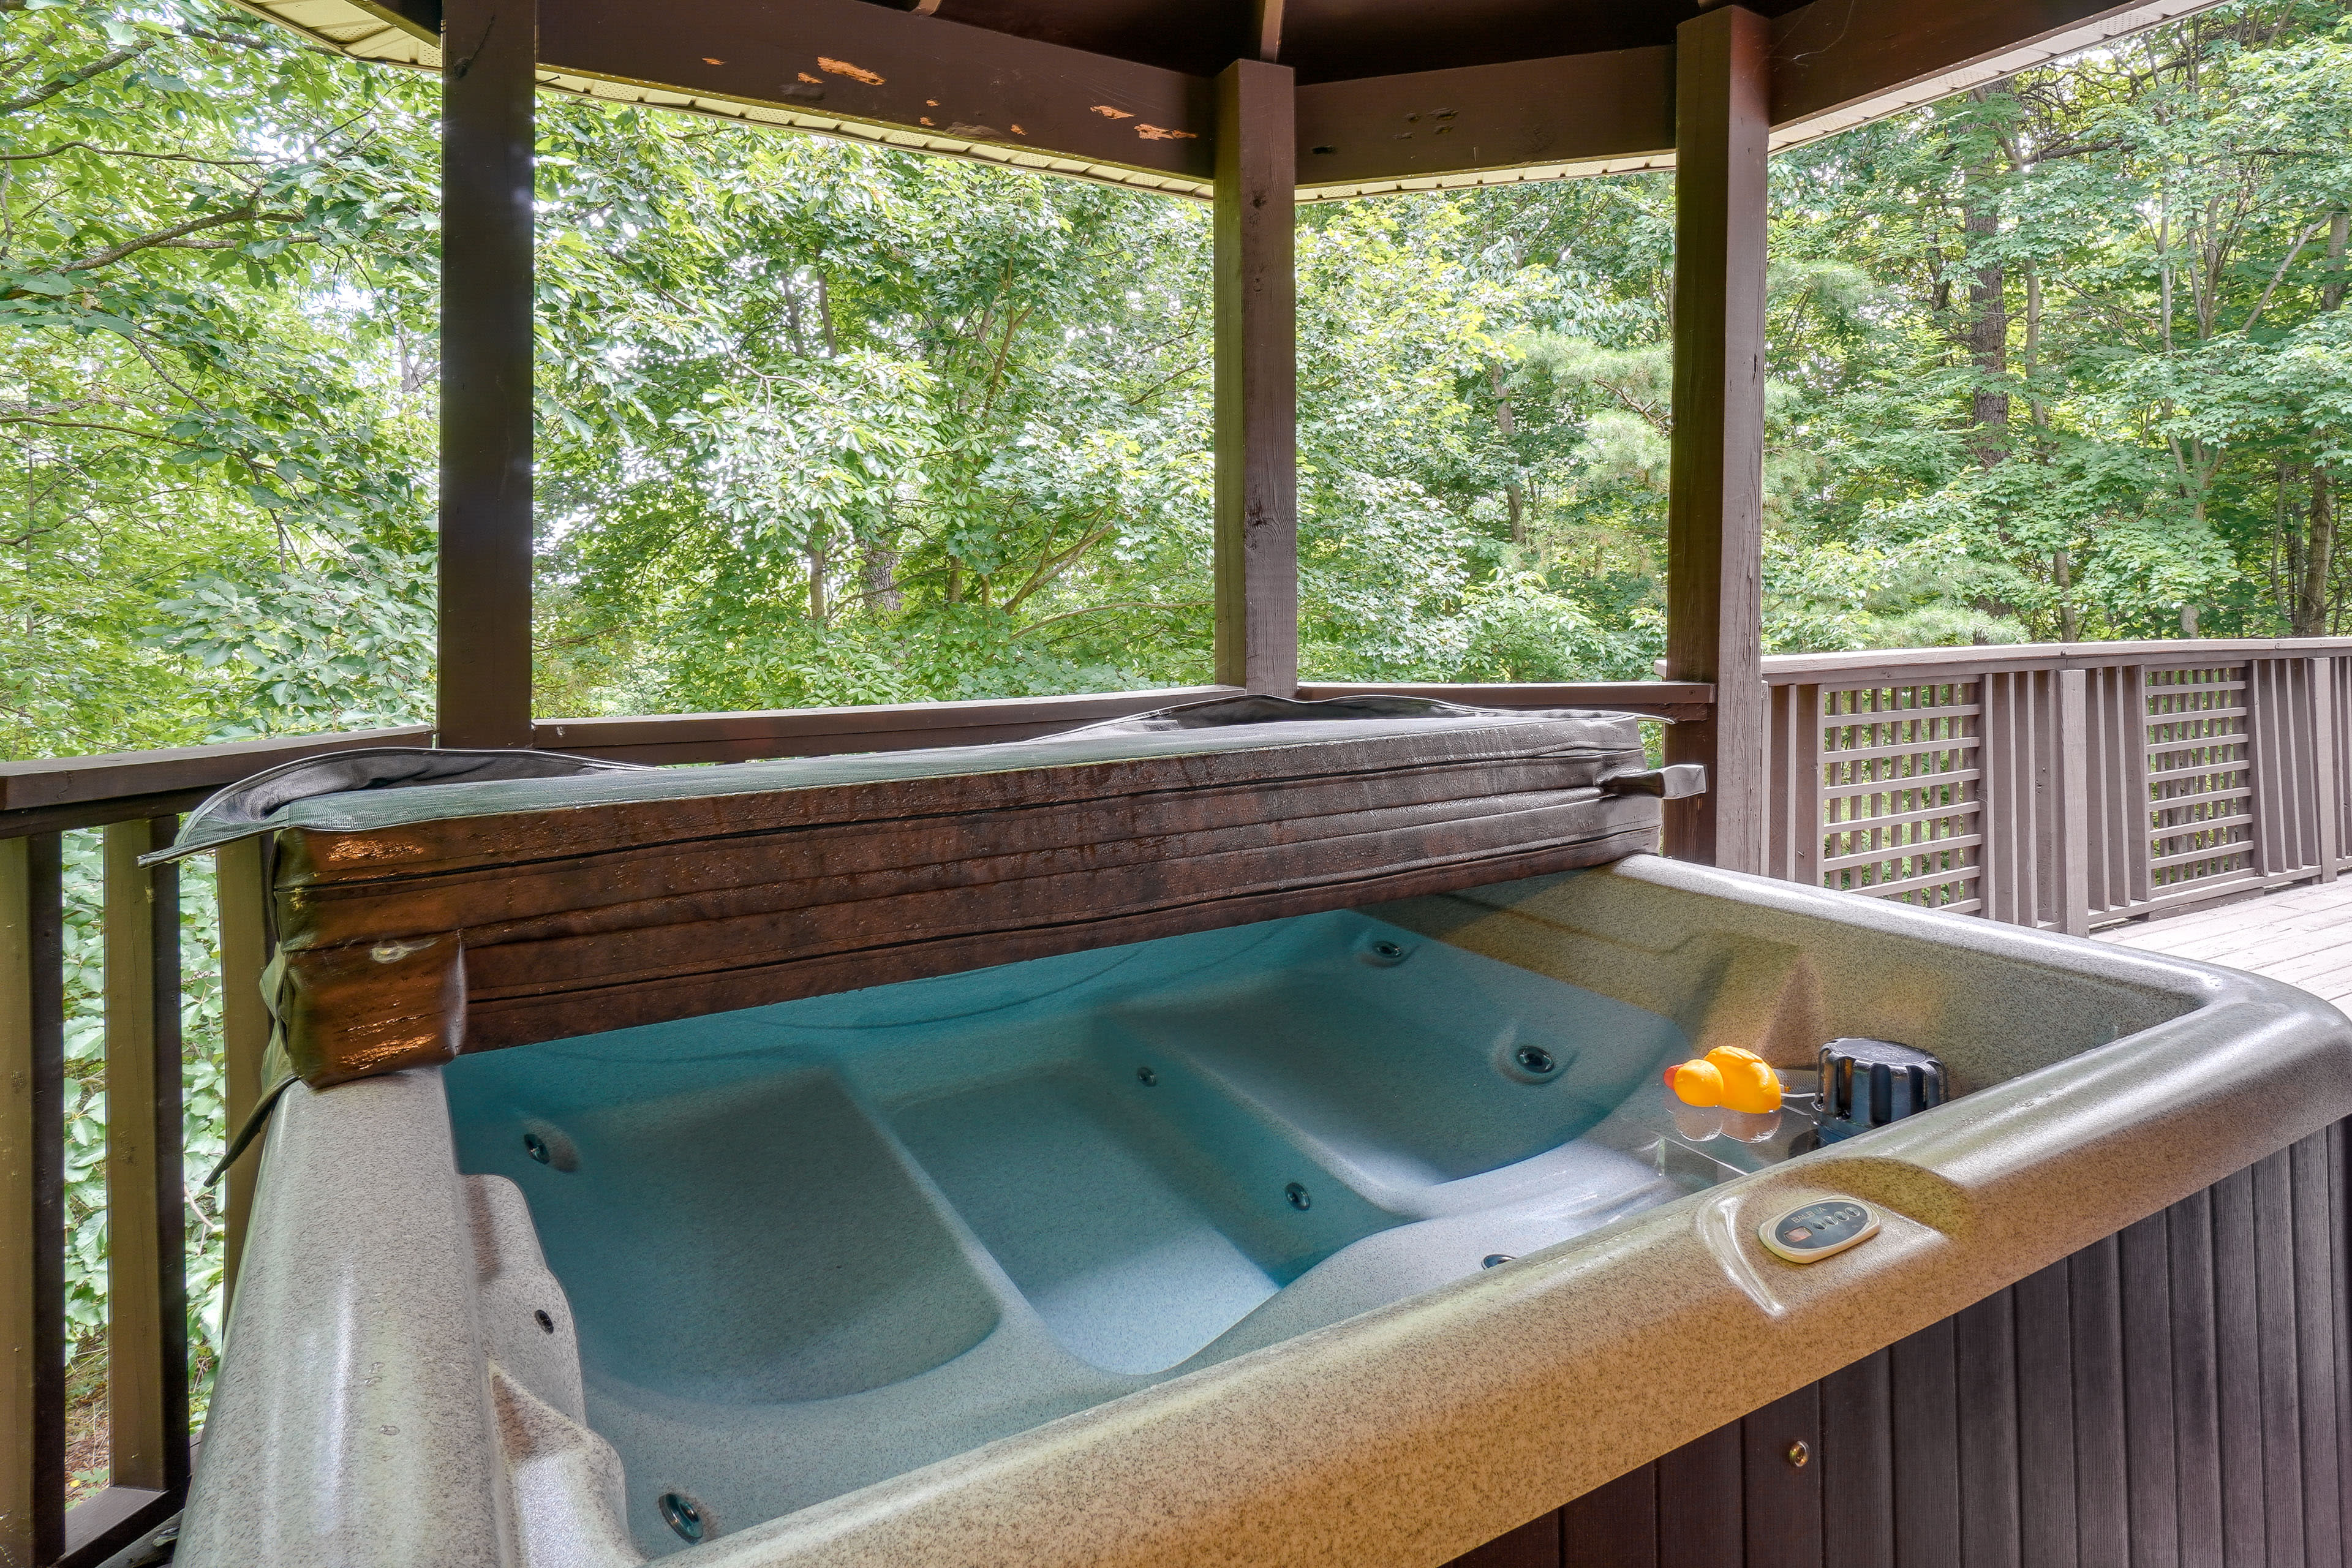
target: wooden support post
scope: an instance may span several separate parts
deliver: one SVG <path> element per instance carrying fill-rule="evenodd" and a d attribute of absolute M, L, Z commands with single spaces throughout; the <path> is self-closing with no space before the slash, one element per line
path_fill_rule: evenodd
<path fill-rule="evenodd" d="M 1667 735 L 1668 761 L 1704 763 L 1710 773 L 1707 794 L 1667 805 L 1667 847 L 1675 856 L 1750 872 L 1763 869 L 1765 707 L 1760 671 L 1760 550 L 1769 35 L 1763 16 L 1727 5 L 1679 25 L 1676 47 L 1676 258 L 1675 279 L 1674 409 L 1667 560 L 1667 679 L 1714 681 L 1717 703 L 1710 720 L 1676 725 Z"/>
<path fill-rule="evenodd" d="M 436 722 L 440 745 L 457 747 L 527 747 L 530 745 L 533 354 L 533 105 L 536 33 L 536 0 L 446 0 L 443 7 L 444 67 L 440 476 Z"/>
<path fill-rule="evenodd" d="M 37 1562 L 34 1536 L 37 1405 L 35 1377 L 33 1247 L 37 1245 L 33 1152 L 37 1118 L 32 1083 L 33 1035 L 32 895 L 27 839 L 0 839 L 0 1563 Z"/>
<path fill-rule="evenodd" d="M 1293 71 L 1282 66 L 1241 59 L 1219 76 L 1214 209 L 1215 672 L 1218 682 L 1289 697 L 1297 688 L 1298 598 L 1296 500 L 1295 191 L 1297 181 Z"/>
<path fill-rule="evenodd" d="M 63 992 L 60 843 L 57 833 L 0 840 L 0 1563 L 47 1563 L 65 1551 L 65 1426 L 63 1281 Z"/>
<path fill-rule="evenodd" d="M 141 869 L 138 856 L 172 842 L 176 818 L 113 823 L 104 829 L 103 944 L 107 1107 L 108 1295 L 108 1387 L 112 1486 L 176 1491 L 187 1479 L 187 1370 L 178 963 L 178 884 L 175 866 Z"/>
<path fill-rule="evenodd" d="M 2059 907 L 2054 923 L 2068 935 L 2087 936 L 2090 919 L 2090 777 L 2088 736 L 2090 728 L 2087 676 L 2082 669 L 2063 669 L 2054 672 L 2055 698 L 2054 732 L 2049 738 L 2054 758 L 2057 789 L 2054 814 L 2055 842 L 2053 850 Z"/>
<path fill-rule="evenodd" d="M 2337 879 L 2341 839 L 2342 781 L 2337 774 L 2337 741 L 2334 658 L 2321 657 L 2309 659 L 2307 690 L 2311 713 L 2312 763 L 2315 818 L 2315 853 L 2322 883 Z"/>
<path fill-rule="evenodd" d="M 252 1113 L 262 1093 L 262 1066 L 272 1026 L 261 992 L 262 974 L 269 958 L 265 907 L 267 896 L 262 838 L 249 838 L 225 845 L 215 852 L 216 890 L 222 974 L 226 1130 L 232 1138 Z M 233 1297 L 254 1194 L 259 1158 L 257 1142 L 224 1177 L 226 1188 L 223 1321 Z"/>

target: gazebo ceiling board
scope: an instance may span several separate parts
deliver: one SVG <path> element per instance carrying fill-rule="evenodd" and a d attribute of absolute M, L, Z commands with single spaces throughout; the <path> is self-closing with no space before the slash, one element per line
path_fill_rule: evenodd
<path fill-rule="evenodd" d="M 1418 0 L 927 0 L 908 10 L 863 0 L 706 0 L 687 12 L 666 0 L 542 0 L 539 47 L 543 87 L 1195 196 L 1209 195 L 1214 164 L 1213 73 L 1232 59 L 1270 51 L 1296 71 L 1299 200 L 1672 167 L 1674 28 L 1699 8 L 1600 0 L 1468 0 L 1440 9 Z M 1772 146 L 1786 148 L 2206 7 L 2212 0 L 1759 0 L 1748 7 L 1772 18 Z M 437 69 L 439 0 L 238 0 L 242 5 L 353 57 Z"/>

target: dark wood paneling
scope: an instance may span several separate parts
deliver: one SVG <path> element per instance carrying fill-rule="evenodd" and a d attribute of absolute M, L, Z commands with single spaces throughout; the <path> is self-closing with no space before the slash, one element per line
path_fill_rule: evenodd
<path fill-rule="evenodd" d="M 1645 1465 L 1575 1500 L 1560 1510 L 1563 1568 L 1638 1568 L 1659 1561 L 1658 1466 Z"/>
<path fill-rule="evenodd" d="M 1658 1563 L 1665 1568 L 1738 1568 L 1743 1562 L 1746 1541 L 1744 1516 L 1744 1447 L 1740 1426 L 1737 1421 L 1666 1455 L 1658 1461 Z"/>
<path fill-rule="evenodd" d="M 1821 1384 L 1810 1384 L 1742 1419 L 1743 1483 L 1746 1568 L 1821 1568 L 1823 1555 L 1823 1469 L 1821 1461 L 1822 1410 Z"/>
<path fill-rule="evenodd" d="M 2225 1561 L 2211 1194 L 2200 1193 L 2174 1206 L 2166 1215 L 2172 1348 L 2174 1455 L 2179 1495 L 2177 1514 L 2180 1558 L 2185 1563 L 2219 1564 Z"/>
<path fill-rule="evenodd" d="M 2016 1334 L 2020 1534 L 2021 1568 L 2074 1568 L 2078 1561 L 2075 1471 L 2071 1269 L 2063 1260 L 2027 1277 L 2011 1289 L 2019 1329 Z"/>
<path fill-rule="evenodd" d="M 2134 1568 L 2167 1568 L 2179 1561 L 2176 1409 L 2167 1215 L 2160 1213 L 2125 1230 L 2117 1238 L 2126 1445 L 2126 1494 L 2130 1521 L 2130 1562 Z"/>
<path fill-rule="evenodd" d="M 528 747 L 530 743 L 534 260 L 533 158 L 537 0 L 446 0 L 442 142 L 441 363 L 436 724 L 442 744 L 458 747 Z"/>
<path fill-rule="evenodd" d="M 2263 1568 L 2269 1562 L 2264 1529 L 2261 1366 L 2263 1362 L 2257 1304 L 2252 1171 L 2239 1172 L 2210 1189 L 2215 1314 L 2215 1343 L 2224 1559 L 2225 1568 Z"/>
<path fill-rule="evenodd" d="M 1891 1561 L 1895 1513 L 1892 1426 L 1891 1352 L 1883 1350 L 1831 1375 L 1821 1384 L 1822 1430 L 1821 1456 L 1824 1489 L 1833 1500 L 1823 1511 L 1823 1568 L 1885 1568 Z"/>
<path fill-rule="evenodd" d="M 1294 231 L 1295 100 L 1292 72 L 1286 67 L 1239 59 L 1218 77 L 1213 277 L 1214 302 L 1214 463 L 1215 670 L 1219 681 L 1287 696 L 1297 684 L 1297 441 Z"/>
<path fill-rule="evenodd" d="M 2291 1157 L 2283 1151 L 2253 1167 L 2253 1226 L 2255 1258 L 2256 1317 L 2263 1455 L 2263 1533 L 2273 1568 L 2305 1562 L 2302 1471 L 2299 1451 L 2301 1376 L 2296 1335 Z"/>
<path fill-rule="evenodd" d="M 2021 1562 L 2016 1327 L 2012 1292 L 2005 1289 L 1956 1315 L 1954 1320 L 1957 1386 L 1967 1393 L 1958 1402 L 1961 1561 L 1966 1568 L 2017 1568 Z"/>
<path fill-rule="evenodd" d="M 2293 1189 L 2293 1242 L 2301 1433 L 2297 1445 L 2303 1463 L 2304 1529 L 2306 1553 L 2313 1562 L 2342 1563 L 2345 1546 L 2340 1508 L 2334 1288 L 2341 1268 L 2334 1244 L 2329 1151 L 2325 1137 L 2301 1140 L 2288 1151 Z"/>
<path fill-rule="evenodd" d="M 2347 1226 L 2352 1226 L 2352 1208 L 2347 1203 L 2347 1141 L 2346 1125 L 2340 1122 L 2329 1130 L 2326 1171 L 2332 1224 L 2327 1234 L 2333 1255 L 2329 1274 L 2336 1380 L 2336 1420 L 2338 1462 L 2335 1479 L 2340 1529 L 2352 1537 L 2352 1463 L 2344 1462 L 2352 1455 L 2352 1245 L 2347 1245 Z M 2345 1544 L 2352 1550 L 2352 1538 Z"/>
<path fill-rule="evenodd" d="M 2085 1568 L 2123 1563 L 2129 1534 L 2118 1243 L 2111 1237 L 2074 1255 L 2069 1261 L 2074 1425 L 2078 1562 Z"/>
<path fill-rule="evenodd" d="M 1555 1510 L 1456 1560 L 1457 1568 L 1561 1568 L 1561 1524 L 1559 1512 Z"/>
<path fill-rule="evenodd" d="M 1948 1319 L 1895 1344 L 1890 1357 L 1892 1430 L 1895 1509 L 1895 1561 L 1898 1568 L 1961 1568 L 1958 1391 L 1955 1322 Z"/>
<path fill-rule="evenodd" d="M 2343 1435 L 2352 1419 L 2352 1376 L 2347 1376 L 2346 1127 L 2340 1124 L 1564 1507 L 1564 1563 L 1571 1568 L 1905 1568 L 2019 1563 L 2023 1568 L 2343 1568 Z M 1786 1446 L 1815 1419 L 1811 1476 L 1788 1469 Z"/>
<path fill-rule="evenodd" d="M 1707 765 L 1710 791 L 1667 808 L 1667 847 L 1675 856 L 1755 873 L 1764 869 L 1766 715 L 1759 661 L 1764 315 L 1769 68 L 1767 23 L 1752 11 L 1727 5 L 1681 24 L 1676 49 L 1676 262 L 1675 269 L 1674 406 L 1667 549 L 1666 677 L 1716 684 L 1717 700 L 1709 720 L 1676 726 L 1666 740 L 1667 761 Z"/>

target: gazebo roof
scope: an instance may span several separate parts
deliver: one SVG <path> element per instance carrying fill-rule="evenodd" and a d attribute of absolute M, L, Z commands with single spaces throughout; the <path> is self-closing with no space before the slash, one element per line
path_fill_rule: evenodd
<path fill-rule="evenodd" d="M 1214 74 L 1235 58 L 1274 59 L 1297 72 L 1297 185 L 1301 200 L 1672 166 L 1675 29 L 1704 6 L 1617 0 L 918 0 L 913 8 L 850 0 L 541 0 L 539 55 L 541 85 L 603 99 L 652 104 L 1197 196 L 1209 195 L 1215 158 Z M 2115 5 L 2101 0 L 1760 0 L 1748 7 L 1771 18 L 1773 147 L 1800 143 L 2196 10 L 2212 0 Z M 249 8 L 352 57 L 438 68 L 440 0 L 239 0 Z"/>

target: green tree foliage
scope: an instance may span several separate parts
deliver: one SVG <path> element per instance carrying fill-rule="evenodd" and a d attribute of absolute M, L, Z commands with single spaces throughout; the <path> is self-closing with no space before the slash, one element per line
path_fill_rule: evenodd
<path fill-rule="evenodd" d="M 432 237 L 425 124 L 415 84 L 354 70 L 238 12 L 194 6 L 143 7 L 14 0 L 0 17 L 0 429 L 10 472 L 0 497 L 0 732 L 11 755 L 112 750 L 275 729 L 312 729 L 413 716 L 420 663 L 413 648 L 431 545 L 421 499 L 430 461 L 416 391 L 383 375 L 386 342 L 427 335 Z"/>
<path fill-rule="evenodd" d="M 1184 202 L 656 112 L 549 98 L 541 115 L 540 706 L 545 713 L 796 706 L 1185 683 L 1209 673 L 1207 224 Z M 2336 498 L 2351 380 L 2343 312 L 2352 57 L 2336 4 L 2254 0 L 1780 157 L 1774 166 L 1767 499 L 1767 641 L 1775 648 L 2341 628 Z M 0 416 L 14 469 L 0 491 L 0 723 L 16 755 L 421 719 L 429 679 L 434 84 L 334 59 L 209 0 L 2 0 Z M 1311 206 L 1300 214 L 1301 525 L 1307 666 L 1325 678 L 1549 679 L 1641 675 L 1658 653 L 1670 399 L 1672 181 L 1655 175 Z"/>

